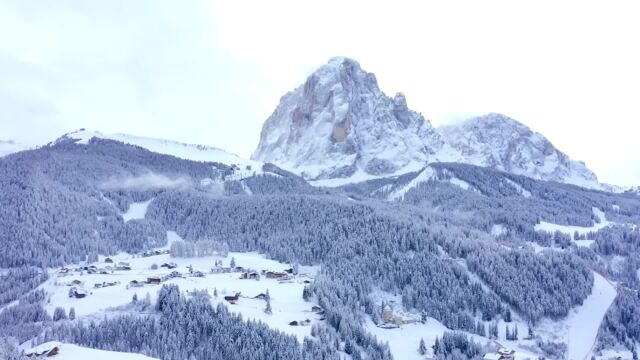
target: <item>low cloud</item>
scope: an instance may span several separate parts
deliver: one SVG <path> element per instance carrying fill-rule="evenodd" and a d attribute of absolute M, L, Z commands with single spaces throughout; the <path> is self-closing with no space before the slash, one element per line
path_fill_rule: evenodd
<path fill-rule="evenodd" d="M 107 190 L 149 190 L 156 189 L 177 188 L 186 187 L 191 185 L 191 180 L 186 177 L 171 177 L 164 175 L 150 172 L 146 174 L 135 176 L 117 177 L 113 177 L 102 183 L 100 187 Z"/>

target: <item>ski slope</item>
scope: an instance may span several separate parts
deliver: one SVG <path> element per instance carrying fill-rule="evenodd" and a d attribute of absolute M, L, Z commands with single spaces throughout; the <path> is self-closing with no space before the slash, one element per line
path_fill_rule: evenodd
<path fill-rule="evenodd" d="M 594 285 L 591 295 L 587 297 L 582 305 L 572 310 L 567 320 L 569 325 L 567 342 L 568 348 L 568 360 L 579 360 L 588 359 L 596 340 L 600 325 L 608 309 L 614 301 L 617 294 L 615 286 L 600 274 L 594 272 Z"/>

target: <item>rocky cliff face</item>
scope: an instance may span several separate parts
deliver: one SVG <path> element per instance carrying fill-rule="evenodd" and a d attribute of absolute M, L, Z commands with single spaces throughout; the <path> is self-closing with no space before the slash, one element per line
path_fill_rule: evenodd
<path fill-rule="evenodd" d="M 557 149 L 542 135 L 534 132 L 519 122 L 500 114 L 491 114 L 474 118 L 456 125 L 436 129 L 420 114 L 410 109 L 403 94 L 399 93 L 392 98 L 384 94 L 379 88 L 374 74 L 364 71 L 356 61 L 345 58 L 334 58 L 307 78 L 304 84 L 282 97 L 275 111 L 264 123 L 259 144 L 253 155 L 253 159 L 272 163 L 299 174 L 309 180 L 339 179 L 340 183 L 400 174 L 424 168 L 428 163 L 445 161 L 466 163 L 494 168 L 539 179 L 570 183 L 582 186 L 600 188 L 595 175 L 583 163 L 574 161 Z"/>
<path fill-rule="evenodd" d="M 344 58 L 334 58 L 311 75 L 302 86 L 283 96 L 277 108 L 264 124 L 259 145 L 252 157 L 257 160 L 271 162 L 304 175 L 307 179 L 347 178 L 359 174 L 367 174 L 375 176 L 395 173 L 403 169 L 419 169 L 441 149 L 443 142 L 431 124 L 420 115 L 408 108 L 404 95 L 398 94 L 393 98 L 386 96 L 378 87 L 375 76 L 362 70 L 357 62 Z"/>
<path fill-rule="evenodd" d="M 584 163 L 572 160 L 565 154 L 559 150 L 545 137 L 513 119 L 500 114 L 489 114 L 473 118 L 453 126 L 445 126 L 438 129 L 445 142 L 459 153 L 459 162 L 492 168 L 537 179 L 569 183 L 592 188 L 598 184 L 596 176 Z"/>

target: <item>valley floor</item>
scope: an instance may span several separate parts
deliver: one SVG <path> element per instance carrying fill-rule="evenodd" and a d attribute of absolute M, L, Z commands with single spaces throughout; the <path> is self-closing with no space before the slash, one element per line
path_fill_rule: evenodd
<path fill-rule="evenodd" d="M 51 270 L 54 274 L 41 286 L 51 296 L 46 308 L 51 315 L 56 307 L 63 307 L 67 314 L 72 306 L 78 318 L 92 318 L 101 319 L 104 315 L 124 311 L 136 293 L 139 302 L 148 296 L 151 303 L 155 303 L 160 285 L 145 284 L 149 278 L 168 276 L 176 270 L 181 275 L 167 279 L 163 283 L 179 285 L 182 291 L 205 290 L 210 294 L 213 305 L 222 302 L 233 312 L 241 314 L 244 319 L 252 319 L 263 322 L 273 328 L 295 336 L 301 341 L 310 334 L 311 324 L 322 321 L 322 316 L 311 310 L 315 302 L 305 302 L 302 298 L 303 287 L 314 280 L 318 267 L 301 267 L 298 275 L 287 281 L 279 281 L 262 275 L 259 280 L 241 279 L 242 272 L 212 273 L 217 261 L 222 261 L 222 268 L 228 268 L 233 258 L 236 265 L 260 273 L 264 270 L 280 272 L 290 269 L 289 265 L 270 260 L 257 253 L 229 253 L 227 257 L 213 256 L 194 258 L 172 258 L 168 253 L 145 257 L 123 253 L 110 258 L 114 263 L 106 263 L 104 258 L 93 265 L 100 270 L 123 262 L 130 266 L 132 270 L 114 270 L 104 274 L 89 274 L 75 270 L 81 265 L 69 266 L 69 274 L 61 274 L 59 269 Z M 534 329 L 535 333 L 545 340 L 567 343 L 569 360 L 587 359 L 595 342 L 601 320 L 616 296 L 615 286 L 599 274 L 594 273 L 594 285 L 592 293 L 585 301 L 583 305 L 573 309 L 567 318 L 559 321 L 543 320 Z M 429 318 L 426 323 L 407 324 L 395 329 L 378 328 L 369 319 L 365 327 L 382 342 L 388 342 L 394 357 L 401 360 L 422 359 L 417 350 L 420 339 L 424 339 L 429 350 L 437 337 L 441 337 L 448 329 L 435 319 Z M 523 340 L 527 333 L 527 324 L 514 315 L 514 322 L 508 324 L 510 328 L 518 326 L 521 341 L 504 341 L 506 324 L 501 321 L 498 328 L 501 340 L 497 341 L 471 334 L 474 340 L 482 344 L 493 343 L 498 347 L 505 347 L 516 350 L 516 359 L 538 358 L 533 340 Z M 266 301 L 258 297 L 268 291 L 271 299 L 272 315 L 264 312 Z M 83 298 L 69 297 L 72 286 L 86 291 L 87 296 Z M 65 344 L 65 352 L 73 354 L 91 350 Z M 240 294 L 239 300 L 232 304 L 224 300 L 225 296 Z M 174 232 L 168 232 L 169 242 L 181 239 Z M 190 275 L 189 266 L 195 272 L 202 271 L 202 277 Z M 175 263 L 176 269 L 168 269 L 160 265 Z M 110 359 L 139 359 L 116 356 L 111 353 Z M 292 321 L 303 323 L 307 326 L 291 326 Z M 134 279 L 142 284 L 138 286 L 131 285 Z M 390 301 L 400 304 L 399 298 Z M 76 359 L 72 357 L 64 358 L 59 359 Z"/>

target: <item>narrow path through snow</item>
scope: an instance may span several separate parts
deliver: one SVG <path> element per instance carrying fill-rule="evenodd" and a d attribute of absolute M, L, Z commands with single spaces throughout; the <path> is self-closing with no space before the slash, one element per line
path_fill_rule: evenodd
<path fill-rule="evenodd" d="M 580 360 L 587 359 L 591 352 L 597 337 L 599 327 L 606 313 L 617 295 L 616 287 L 596 271 L 594 274 L 594 284 L 591 295 L 587 297 L 582 305 L 574 309 L 570 314 L 568 320 L 569 327 L 567 343 L 568 347 L 568 360 Z"/>

